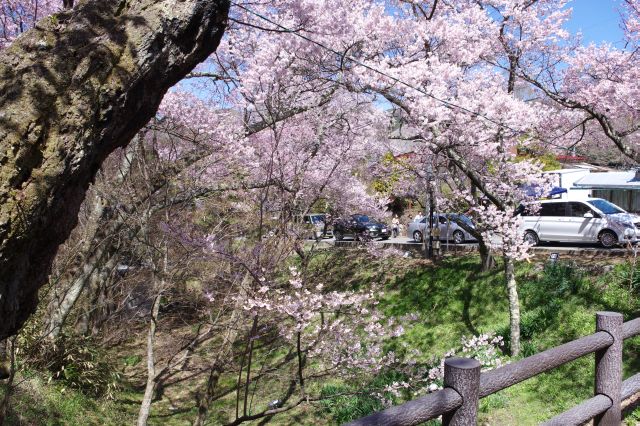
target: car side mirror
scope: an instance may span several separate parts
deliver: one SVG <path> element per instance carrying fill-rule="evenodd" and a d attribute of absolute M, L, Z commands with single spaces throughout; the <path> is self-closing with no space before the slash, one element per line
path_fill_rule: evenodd
<path fill-rule="evenodd" d="M 594 216 L 592 212 L 587 212 L 582 216 L 585 218 L 593 218 Z"/>

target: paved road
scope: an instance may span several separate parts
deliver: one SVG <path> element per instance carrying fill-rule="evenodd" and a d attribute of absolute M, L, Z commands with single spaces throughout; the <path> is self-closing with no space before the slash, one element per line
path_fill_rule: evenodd
<path fill-rule="evenodd" d="M 625 248 L 619 248 L 607 249 L 597 244 L 544 243 L 541 244 L 533 248 L 533 252 L 538 254 L 551 253 L 555 252 L 560 253 L 576 255 L 601 256 L 605 257 L 612 256 L 623 256 L 631 253 Z M 396 238 L 392 238 L 383 241 L 378 239 L 374 240 L 374 244 L 381 244 L 397 246 L 402 249 L 420 250 L 422 245 L 407 237 L 403 236 Z M 460 245 L 456 245 L 450 242 L 449 245 L 451 251 L 473 251 L 477 249 L 477 244 L 473 243 L 464 243 Z M 350 238 L 345 238 L 341 244 L 347 246 L 354 240 Z M 335 246 L 335 239 L 326 239 L 322 242 Z M 443 248 L 447 243 L 443 242 Z"/>

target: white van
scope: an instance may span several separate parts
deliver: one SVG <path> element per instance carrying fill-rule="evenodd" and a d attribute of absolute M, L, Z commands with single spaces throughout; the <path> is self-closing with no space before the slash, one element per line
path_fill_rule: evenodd
<path fill-rule="evenodd" d="M 603 199 L 591 198 L 584 200 L 554 200 L 542 201 L 539 209 L 535 216 L 523 213 L 524 222 L 523 227 L 525 240 L 534 246 L 541 241 L 592 243 L 599 242 L 605 247 L 610 247 L 628 242 L 636 243 L 640 235 L 640 216 L 628 213 L 619 207 Z"/>

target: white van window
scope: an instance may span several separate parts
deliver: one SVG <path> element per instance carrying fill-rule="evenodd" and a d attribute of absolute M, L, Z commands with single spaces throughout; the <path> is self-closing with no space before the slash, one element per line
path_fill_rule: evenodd
<path fill-rule="evenodd" d="M 570 204 L 569 202 L 570 210 L 570 214 L 568 214 L 572 217 L 583 217 L 585 213 L 591 212 L 591 209 L 586 205 L 582 203 L 578 202 L 571 202 Z"/>
<path fill-rule="evenodd" d="M 588 200 L 587 202 L 592 205 L 605 214 L 611 214 L 624 213 L 626 212 L 615 205 L 605 200 L 598 199 L 596 200 Z"/>
<path fill-rule="evenodd" d="M 566 216 L 566 203 L 543 203 L 539 212 L 539 216 L 562 216 L 562 217 Z"/>

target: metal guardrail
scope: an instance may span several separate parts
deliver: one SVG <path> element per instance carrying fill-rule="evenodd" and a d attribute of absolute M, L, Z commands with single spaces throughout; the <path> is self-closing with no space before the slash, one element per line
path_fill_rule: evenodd
<path fill-rule="evenodd" d="M 624 340 L 640 334 L 640 318 L 624 323 L 622 314 L 613 312 L 597 312 L 596 317 L 596 333 L 558 346 L 496 369 L 481 373 L 481 365 L 477 360 L 465 358 L 449 358 L 445 360 L 444 389 L 408 402 L 351 422 L 347 426 L 405 426 L 416 425 L 442 415 L 444 426 L 476 425 L 479 399 L 487 396 L 591 353 L 595 353 L 595 396 L 549 420 L 545 425 L 580 425 L 595 418 L 594 425 L 619 425 L 622 417 L 622 402 L 640 392 L 640 373 L 622 382 L 622 345 Z"/>

